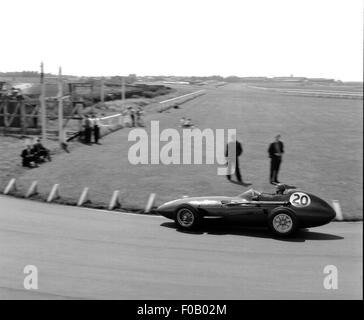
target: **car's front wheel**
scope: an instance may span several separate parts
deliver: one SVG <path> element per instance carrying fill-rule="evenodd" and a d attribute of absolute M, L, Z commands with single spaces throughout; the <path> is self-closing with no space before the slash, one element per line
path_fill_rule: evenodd
<path fill-rule="evenodd" d="M 278 236 L 288 236 L 292 234 L 296 231 L 298 226 L 298 222 L 297 218 L 293 212 L 287 209 L 281 208 L 275 208 L 268 216 L 268 226 L 272 233 Z"/>
<path fill-rule="evenodd" d="M 197 227 L 201 224 L 202 220 L 202 218 L 198 211 L 193 207 L 188 205 L 184 205 L 177 208 L 175 217 L 175 221 L 178 226 L 179 227 L 183 229 L 189 230 L 193 229 Z"/>

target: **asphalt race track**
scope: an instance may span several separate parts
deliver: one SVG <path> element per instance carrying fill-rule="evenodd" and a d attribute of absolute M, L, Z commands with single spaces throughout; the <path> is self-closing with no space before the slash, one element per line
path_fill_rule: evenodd
<path fill-rule="evenodd" d="M 72 299 L 76 298 L 95 299 L 362 299 L 362 223 L 344 223 L 334 222 L 325 226 L 302 231 L 294 238 L 284 240 L 272 238 L 266 231 L 225 226 L 208 225 L 201 232 L 189 233 L 177 231 L 173 223 L 162 217 L 128 214 L 49 204 L 0 196 L 0 299 Z M 23 284 L 25 276 L 23 272 L 25 265 L 35 265 L 38 270 L 38 290 L 25 290 Z M 325 275 L 323 271 L 326 265 L 336 265 L 338 272 L 338 290 L 326 290 L 323 285 Z"/>

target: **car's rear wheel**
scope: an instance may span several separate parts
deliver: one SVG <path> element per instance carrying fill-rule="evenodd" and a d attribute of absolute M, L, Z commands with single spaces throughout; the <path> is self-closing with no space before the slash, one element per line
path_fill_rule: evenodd
<path fill-rule="evenodd" d="M 179 227 L 183 229 L 189 230 L 193 229 L 197 227 L 201 224 L 202 220 L 202 216 L 199 213 L 194 207 L 188 205 L 184 205 L 177 208 L 175 217 L 175 221 L 178 226 Z"/>
<path fill-rule="evenodd" d="M 287 209 L 281 208 L 275 208 L 268 216 L 268 226 L 272 233 L 278 236 L 288 236 L 292 234 L 296 231 L 298 226 L 298 222 L 297 218 L 293 212 Z"/>

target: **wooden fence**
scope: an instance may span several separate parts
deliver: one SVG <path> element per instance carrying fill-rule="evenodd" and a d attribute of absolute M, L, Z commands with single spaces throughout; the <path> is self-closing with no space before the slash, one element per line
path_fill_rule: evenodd
<path fill-rule="evenodd" d="M 0 99 L 0 130 L 3 134 L 10 133 L 33 134 L 38 134 L 40 131 L 40 113 L 39 100 L 30 100 L 4 99 Z"/>

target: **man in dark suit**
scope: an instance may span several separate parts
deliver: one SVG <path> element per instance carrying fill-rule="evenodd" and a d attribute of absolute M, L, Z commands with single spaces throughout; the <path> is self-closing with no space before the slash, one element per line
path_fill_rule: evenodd
<path fill-rule="evenodd" d="M 278 134 L 275 138 L 275 142 L 271 143 L 268 150 L 269 156 L 271 158 L 270 171 L 270 182 L 271 184 L 275 184 L 280 183 L 278 180 L 278 174 L 280 167 L 281 162 L 282 160 L 282 156 L 284 152 L 284 146 L 280 139 L 281 136 Z"/>
<path fill-rule="evenodd" d="M 235 174 L 238 181 L 238 182 L 242 183 L 242 180 L 239 165 L 239 161 L 238 157 L 243 153 L 243 149 L 241 144 L 240 142 L 236 140 L 236 136 L 232 134 L 231 139 L 231 141 L 227 144 L 225 154 L 226 159 L 227 157 L 227 179 L 231 181 L 231 173 L 234 173 L 234 168 L 235 170 Z"/>
<path fill-rule="evenodd" d="M 99 124 L 99 118 L 96 118 L 95 114 L 92 114 L 90 119 L 91 123 L 91 126 L 94 137 L 94 142 L 97 144 L 99 144 L 100 131 Z"/>
<path fill-rule="evenodd" d="M 91 136 L 92 132 L 91 123 L 89 116 L 89 115 L 86 114 L 84 120 L 84 133 L 85 143 L 87 144 L 91 144 Z"/>

